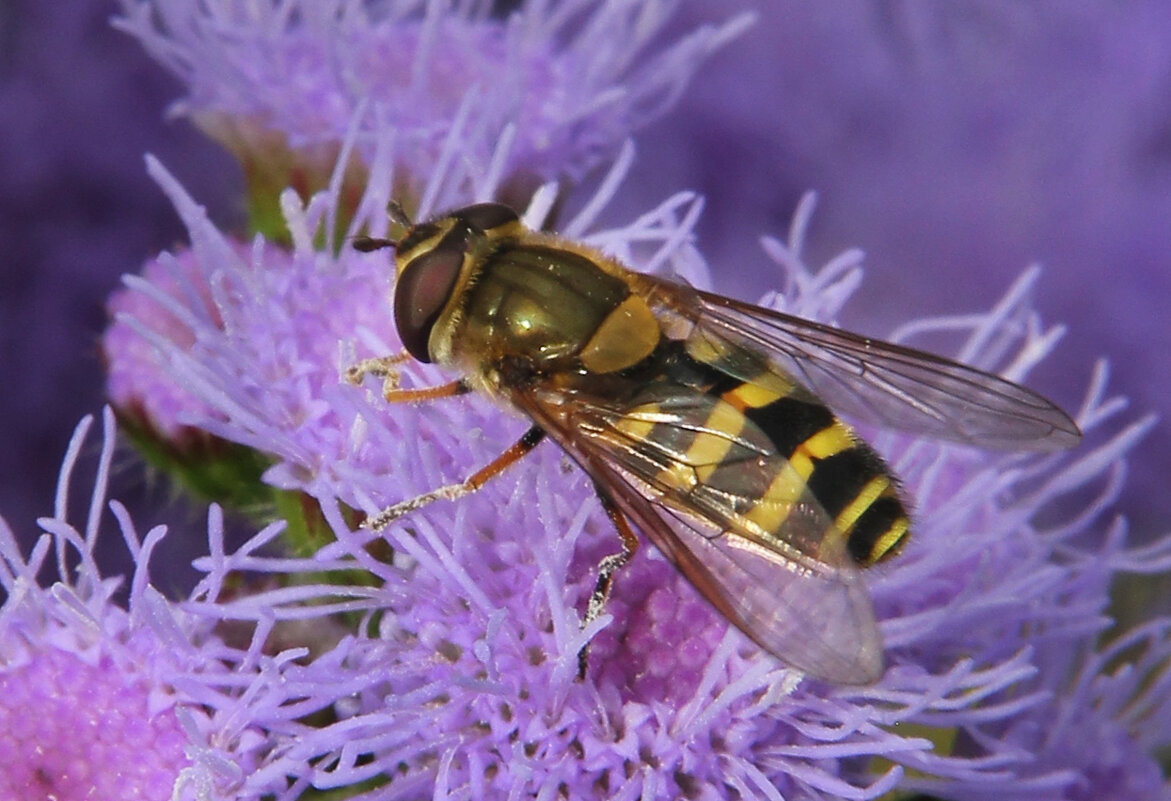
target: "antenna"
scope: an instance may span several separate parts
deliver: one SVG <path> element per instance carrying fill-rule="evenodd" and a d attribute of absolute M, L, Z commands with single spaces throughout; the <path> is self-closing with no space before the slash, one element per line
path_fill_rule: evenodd
<path fill-rule="evenodd" d="M 354 249 L 364 253 L 372 252 L 386 248 L 394 248 L 402 237 L 396 238 L 382 238 L 363 236 L 355 236 L 352 241 Z M 387 207 L 387 213 L 392 229 L 399 228 L 401 234 L 405 234 L 414 225 L 409 216 L 399 202 L 391 199 Z"/>

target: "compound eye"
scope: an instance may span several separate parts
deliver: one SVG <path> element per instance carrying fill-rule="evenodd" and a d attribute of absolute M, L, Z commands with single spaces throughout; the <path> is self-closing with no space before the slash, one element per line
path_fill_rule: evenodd
<path fill-rule="evenodd" d="M 501 203 L 481 203 L 465 207 L 455 214 L 470 227 L 484 232 L 511 223 L 519 221 L 519 215 L 511 208 Z"/>
<path fill-rule="evenodd" d="M 398 276 L 395 289 L 394 308 L 397 329 L 407 351 L 419 362 L 432 362 L 428 342 L 432 329 L 453 291 L 460 275 L 464 254 L 463 248 L 446 247 L 440 246 L 411 260 Z"/>

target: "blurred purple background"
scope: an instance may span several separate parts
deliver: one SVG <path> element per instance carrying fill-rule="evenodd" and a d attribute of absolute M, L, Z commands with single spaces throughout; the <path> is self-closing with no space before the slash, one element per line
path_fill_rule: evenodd
<path fill-rule="evenodd" d="M 235 162 L 185 122 L 164 120 L 165 108 L 183 89 L 144 54 L 136 42 L 108 25 L 117 5 L 111 0 L 75 0 L 59 3 L 18 0 L 0 4 L 0 245 L 0 443 L 0 511 L 23 544 L 36 536 L 35 517 L 51 513 L 58 469 L 74 426 L 84 414 L 99 412 L 105 398 L 97 342 L 106 320 L 103 302 L 125 272 L 137 270 L 147 256 L 184 240 L 186 233 L 170 205 L 144 170 L 143 153 L 156 153 L 210 209 L 217 220 L 232 223 L 241 187 Z M 115 458 L 116 496 L 130 502 L 141 529 L 174 517 L 169 488 L 150 480 L 127 448 Z M 74 497 L 72 506 L 84 511 L 89 497 Z M 84 478 L 73 492 L 88 496 Z"/>
<path fill-rule="evenodd" d="M 754 244 L 762 231 L 783 235 L 797 200 L 809 188 L 821 193 L 808 250 L 815 263 L 850 245 L 868 251 L 867 284 L 843 314 L 850 326 L 878 335 L 910 317 L 987 309 L 1031 261 L 1046 263 L 1036 302 L 1047 322 L 1065 321 L 1071 331 L 1054 358 L 1029 383 L 1070 407 L 1078 402 L 1094 358 L 1106 354 L 1115 366 L 1112 388 L 1131 397 L 1136 412 L 1171 410 L 1171 108 L 1171 23 L 1160 0 L 1114 5 L 1078 0 L 931 3 L 804 0 L 770 4 L 756 29 L 714 59 L 675 112 L 640 135 L 636 170 L 605 219 L 617 222 L 683 187 L 708 196 L 700 243 L 722 291 L 751 298 L 770 287 L 769 264 Z M 50 512 L 59 463 L 75 421 L 102 405 L 102 375 L 96 348 L 106 295 L 148 255 L 185 239 L 183 227 L 142 166 L 143 153 L 155 152 L 224 226 L 239 222 L 240 177 L 232 160 L 183 121 L 165 121 L 165 108 L 183 89 L 108 23 L 115 3 L 87 0 L 50 4 L 18 0 L 0 5 L 0 371 L 0 510 L 25 543 L 34 535 L 34 517 Z M 1140 531 L 1166 531 L 1171 517 L 1171 437 L 1163 425 L 1136 451 L 1123 508 Z M 165 519 L 166 488 L 151 485 L 126 452 L 115 497 L 137 499 L 136 522 L 144 528 Z M 724 19 L 752 2 L 685 2 L 681 22 Z"/>

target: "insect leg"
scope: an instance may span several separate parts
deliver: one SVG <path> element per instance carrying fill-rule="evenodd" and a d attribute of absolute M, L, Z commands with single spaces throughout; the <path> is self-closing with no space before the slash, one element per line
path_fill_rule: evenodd
<path fill-rule="evenodd" d="M 376 532 L 384 529 L 394 520 L 435 500 L 444 499 L 452 500 L 474 492 L 489 480 L 528 454 L 545 437 L 545 430 L 535 426 L 527 431 L 519 440 L 489 463 L 460 483 L 447 485 L 387 508 L 363 523 L 363 527 Z"/>
<path fill-rule="evenodd" d="M 409 352 L 404 349 L 392 355 L 364 359 L 348 368 L 345 374 L 346 379 L 349 383 L 357 385 L 369 374 L 386 379 L 389 376 L 393 376 L 397 379 L 398 373 L 394 367 L 413 358 Z"/>
<path fill-rule="evenodd" d="M 603 611 L 611 590 L 615 574 L 627 564 L 639 548 L 639 540 L 631 528 L 628 520 L 610 496 L 599 484 L 595 483 L 595 490 L 604 510 L 614 526 L 621 540 L 622 550 L 606 557 L 599 563 L 597 583 L 588 603 L 583 627 L 595 620 Z M 579 652 L 578 680 L 584 679 L 588 666 L 588 644 Z"/>
<path fill-rule="evenodd" d="M 402 389 L 398 387 L 400 375 L 395 366 L 414 358 L 404 350 L 389 356 L 364 359 L 346 370 L 345 377 L 350 384 L 358 385 L 367 374 L 383 378 L 383 396 L 389 402 L 416 402 L 467 394 L 471 390 L 461 379 L 433 387 Z"/>

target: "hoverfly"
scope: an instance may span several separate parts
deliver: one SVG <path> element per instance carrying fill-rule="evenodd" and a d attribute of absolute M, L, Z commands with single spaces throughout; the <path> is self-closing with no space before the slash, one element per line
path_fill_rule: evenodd
<path fill-rule="evenodd" d="M 808 675 L 837 683 L 870 684 L 884 672 L 881 638 L 859 570 L 893 556 L 908 538 L 910 522 L 897 484 L 880 457 L 835 416 L 838 412 L 869 422 L 986 448 L 1047 450 L 1070 447 L 1081 438 L 1076 424 L 1049 400 L 1004 379 L 952 361 L 638 273 L 591 248 L 525 227 L 511 207 L 483 202 L 416 225 L 395 205 L 390 214 L 405 233 L 397 240 L 363 238 L 354 245 L 363 251 L 395 247 L 397 272 L 393 311 L 405 354 L 363 361 L 348 373 L 355 383 L 368 372 L 382 375 L 389 401 L 417 401 L 479 391 L 530 417 L 532 426 L 519 441 L 471 477 L 384 510 L 364 524 L 374 530 L 431 501 L 470 493 L 550 437 L 586 472 L 621 539 L 622 550 L 602 561 L 586 620 L 600 614 L 616 572 L 639 547 L 634 527 L 646 535 L 716 609 L 765 650 Z M 461 377 L 440 387 L 399 389 L 393 365 L 411 357 L 454 370 Z"/>

